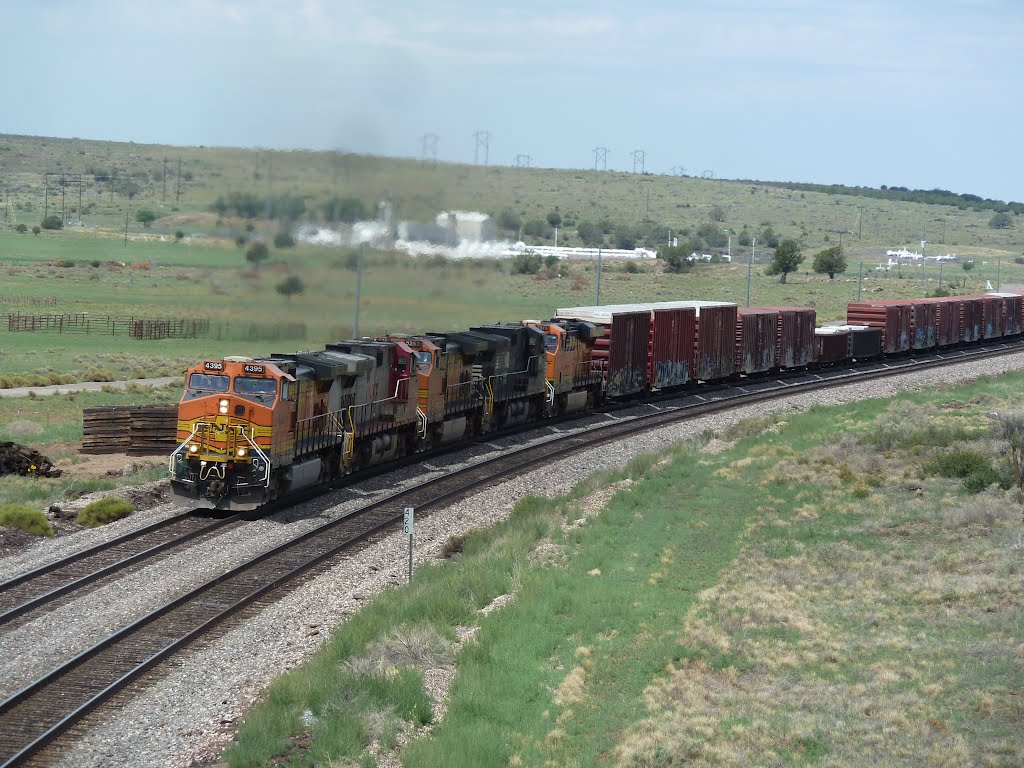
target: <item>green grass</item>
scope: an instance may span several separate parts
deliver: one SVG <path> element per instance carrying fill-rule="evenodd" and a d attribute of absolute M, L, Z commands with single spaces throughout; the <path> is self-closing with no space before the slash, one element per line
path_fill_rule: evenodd
<path fill-rule="evenodd" d="M 912 412 L 922 428 L 970 432 L 1015 398 L 1024 376 L 1012 375 L 962 388 L 808 411 L 775 423 L 767 433 L 748 425 L 728 452 L 710 456 L 693 447 L 676 448 L 667 464 L 646 456 L 624 472 L 594 476 L 562 500 L 527 499 L 496 529 L 465 536 L 458 560 L 419 569 L 412 587 L 386 592 L 342 627 L 311 663 L 276 680 L 263 703 L 248 716 L 226 758 L 234 766 L 369 764 L 392 742 L 386 735 L 430 720 L 412 682 L 426 668 L 455 662 L 458 669 L 443 722 L 402 752 L 403 766 L 613 765 L 622 768 L 674 764 L 871 765 L 888 755 L 919 766 L 947 759 L 1013 766 L 1024 752 L 1016 724 L 1024 713 L 1013 694 L 1024 682 L 1014 648 L 1024 570 L 1010 544 L 1021 530 L 1020 503 L 990 490 L 976 497 L 954 496 L 945 479 L 908 495 L 904 480 L 943 452 L 914 440 L 891 445 L 878 472 L 879 452 L 866 438 L 896 414 Z M 458 627 L 477 625 L 479 632 L 452 657 L 445 649 Z M 608 502 L 604 512 L 575 527 L 596 492 Z M 515 595 L 502 609 L 484 616 L 475 612 L 499 595 Z M 965 405 L 946 413 L 935 405 L 952 400 Z"/>

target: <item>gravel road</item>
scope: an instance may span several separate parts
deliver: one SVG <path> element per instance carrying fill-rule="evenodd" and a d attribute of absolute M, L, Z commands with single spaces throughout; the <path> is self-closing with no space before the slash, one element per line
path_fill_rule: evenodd
<path fill-rule="evenodd" d="M 400 528 L 358 554 L 341 561 L 213 639 L 202 640 L 161 668 L 140 691 L 90 716 L 61 746 L 54 765 L 71 768 L 131 765 L 140 768 L 184 767 L 215 761 L 240 719 L 273 677 L 307 659 L 338 626 L 380 592 L 406 580 L 408 539 Z M 342 491 L 317 500 L 299 519 L 284 513 L 252 524 L 128 576 L 75 603 L 29 623 L 0 638 L 0 654 L 5 660 L 4 691 L 9 691 L 73 649 L 81 647 L 180 588 L 348 509 L 357 493 Z M 496 486 L 417 521 L 415 563 L 437 559 L 448 537 L 503 520 L 523 495 L 562 495 L 596 469 L 624 467 L 632 457 L 723 428 L 739 420 L 772 412 L 891 396 L 908 389 L 931 389 L 941 383 L 959 383 L 1024 367 L 1024 353 L 993 360 L 964 363 L 945 369 L 844 386 L 717 414 L 604 446 Z M 45 542 L 31 550 L 0 561 L 0 574 L 16 572 L 97 538 L 171 513 L 165 505 L 96 531 Z M 393 490 L 400 478 L 382 476 L 370 488 Z M 57 630 L 72 623 L 77 629 L 72 637 L 63 637 Z M 454 460 L 471 460 L 472 451 Z M 61 647 L 50 647 L 60 637 Z"/>

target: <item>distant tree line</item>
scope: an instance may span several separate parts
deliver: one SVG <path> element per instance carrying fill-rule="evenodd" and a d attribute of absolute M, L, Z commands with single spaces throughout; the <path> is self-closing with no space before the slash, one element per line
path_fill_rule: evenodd
<path fill-rule="evenodd" d="M 795 182 L 781 182 L 749 181 L 755 184 L 804 191 L 820 192 L 835 195 L 844 195 L 930 204 L 955 206 L 963 210 L 973 209 L 977 211 L 990 210 L 1001 212 L 1024 213 L 1024 203 L 1003 201 L 986 198 L 971 194 L 960 194 L 938 188 L 930 190 L 910 189 L 906 187 L 882 185 L 879 189 L 869 187 L 849 186 L 838 184 L 829 185 Z"/>
<path fill-rule="evenodd" d="M 296 220 L 308 215 L 313 216 L 322 215 L 322 219 L 330 223 L 350 223 L 366 219 L 369 214 L 367 207 L 361 199 L 348 197 L 332 197 L 318 207 L 309 207 L 306 198 L 287 194 L 267 197 L 248 192 L 231 192 L 226 195 L 221 195 L 211 204 L 210 209 L 220 215 L 231 214 L 248 219 L 267 218 L 265 219 Z"/>

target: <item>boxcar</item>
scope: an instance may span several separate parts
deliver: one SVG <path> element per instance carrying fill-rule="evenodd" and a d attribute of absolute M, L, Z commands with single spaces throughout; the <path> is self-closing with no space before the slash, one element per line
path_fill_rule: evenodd
<path fill-rule="evenodd" d="M 886 354 L 896 354 L 909 351 L 911 347 L 911 309 L 908 303 L 876 302 L 862 302 L 848 304 L 847 325 L 864 325 L 882 330 L 882 351 Z"/>
<path fill-rule="evenodd" d="M 777 367 L 777 353 L 779 313 L 773 309 L 755 308 L 739 308 L 736 331 L 737 372 L 748 375 L 769 371 Z"/>

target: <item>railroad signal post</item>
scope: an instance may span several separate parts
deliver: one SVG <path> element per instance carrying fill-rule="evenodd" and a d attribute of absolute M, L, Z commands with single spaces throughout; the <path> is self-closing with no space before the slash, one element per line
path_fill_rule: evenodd
<path fill-rule="evenodd" d="M 409 537 L 409 548 L 408 571 L 409 582 L 411 583 L 413 572 L 413 556 L 414 534 L 414 507 L 404 507 L 404 523 L 405 531 Z"/>

